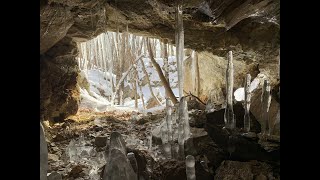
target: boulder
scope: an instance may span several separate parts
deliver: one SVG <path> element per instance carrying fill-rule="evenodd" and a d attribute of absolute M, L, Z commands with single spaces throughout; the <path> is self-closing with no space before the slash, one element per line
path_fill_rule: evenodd
<path fill-rule="evenodd" d="M 255 180 L 274 179 L 280 179 L 280 178 L 274 175 L 272 167 L 268 164 L 263 162 L 255 161 L 243 162 L 226 160 L 222 162 L 218 169 L 216 170 L 214 179 L 233 180 L 245 179 L 246 180 Z"/>
<path fill-rule="evenodd" d="M 107 144 L 108 137 L 106 136 L 99 136 L 95 137 L 95 143 L 96 147 L 105 147 Z"/>

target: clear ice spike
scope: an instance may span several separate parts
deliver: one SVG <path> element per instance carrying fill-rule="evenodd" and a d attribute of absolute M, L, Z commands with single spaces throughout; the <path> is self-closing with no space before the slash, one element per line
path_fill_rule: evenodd
<path fill-rule="evenodd" d="M 169 139 L 168 135 L 168 131 L 166 125 L 166 123 L 164 123 L 164 124 L 161 128 L 161 136 L 162 144 L 164 144 L 168 143 L 168 137 Z"/>
<path fill-rule="evenodd" d="M 234 73 L 233 66 L 233 58 L 232 51 L 229 51 L 228 54 L 228 62 L 226 74 L 226 88 L 227 92 L 226 105 L 224 116 L 225 126 L 227 128 L 234 129 L 236 125 L 233 108 L 233 71 Z"/>
<path fill-rule="evenodd" d="M 195 159 L 192 155 L 188 155 L 185 160 L 186 166 L 186 170 L 187 180 L 196 180 L 195 167 Z"/>
<path fill-rule="evenodd" d="M 103 176 L 102 180 L 138 180 L 137 175 L 134 171 L 127 157 L 121 150 L 117 149 L 111 149 L 110 152 L 109 160 L 106 166 L 105 167 Z"/>
<path fill-rule="evenodd" d="M 168 98 L 166 98 L 166 121 L 168 133 L 168 139 L 169 137 L 168 141 L 171 142 L 172 140 L 172 103 L 170 99 Z"/>
<path fill-rule="evenodd" d="M 262 97 L 262 124 L 261 131 L 262 135 L 266 135 L 269 129 L 270 120 L 269 119 L 269 112 L 271 100 L 271 96 L 270 91 L 271 90 L 269 81 L 266 78 L 264 81 Z"/>
<path fill-rule="evenodd" d="M 178 81 L 179 93 L 179 97 L 180 99 L 183 95 L 183 86 L 184 78 L 183 74 L 184 70 L 183 69 L 184 51 L 184 37 L 183 18 L 183 14 L 182 5 L 177 5 L 176 10 L 176 20 L 175 18 L 176 24 L 175 36 L 176 42 L 176 54 L 178 73 Z"/>
<path fill-rule="evenodd" d="M 183 125 L 184 133 L 183 131 L 184 140 L 188 140 L 186 139 L 190 138 L 190 131 L 189 118 L 187 102 L 186 97 L 182 97 L 179 103 L 179 124 L 182 123 Z"/>
<path fill-rule="evenodd" d="M 110 136 L 110 153 L 112 149 L 116 149 L 120 150 L 123 154 L 127 154 L 126 149 L 126 145 L 124 140 L 122 136 L 119 132 L 112 132 Z"/>
<path fill-rule="evenodd" d="M 246 132 L 250 132 L 250 128 L 251 124 L 250 119 L 250 115 L 251 93 L 249 90 L 250 90 L 251 79 L 251 75 L 249 74 L 247 74 L 245 80 L 245 85 L 244 89 L 245 93 L 244 104 L 245 113 L 244 118 L 244 129 Z"/>

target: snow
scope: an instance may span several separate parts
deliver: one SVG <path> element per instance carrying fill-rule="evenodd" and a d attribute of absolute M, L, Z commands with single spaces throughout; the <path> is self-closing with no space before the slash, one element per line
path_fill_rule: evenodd
<path fill-rule="evenodd" d="M 81 98 L 80 107 L 85 108 L 89 108 L 99 112 L 104 111 L 111 111 L 115 110 L 122 111 L 135 111 L 135 103 L 134 99 L 129 98 L 125 98 L 123 106 L 117 105 L 112 106 L 107 97 L 111 96 L 111 84 L 110 80 L 112 77 L 115 85 L 116 75 L 105 72 L 101 69 L 92 69 L 90 70 L 82 70 L 81 72 L 84 77 L 86 77 L 90 85 L 89 92 L 85 88 L 80 88 L 80 96 Z M 143 58 L 146 68 L 150 78 L 152 88 L 155 95 L 161 98 L 162 102 L 162 106 L 156 106 L 156 107 L 144 110 L 142 100 L 138 98 L 138 111 L 146 113 L 147 112 L 151 112 L 162 111 L 165 107 L 165 88 L 162 86 L 161 81 L 149 58 Z M 175 60 L 175 56 L 169 56 L 169 70 L 170 84 L 175 95 L 178 96 L 177 77 L 176 67 L 174 66 Z M 145 106 L 152 96 L 147 83 L 142 89 L 144 100 Z M 140 80 L 142 81 L 145 75 L 142 69 L 142 67 L 139 60 L 138 65 L 138 75 Z M 155 58 L 161 67 L 163 66 L 164 62 L 162 58 Z M 132 90 L 132 85 L 125 80 L 125 86 L 129 86 Z M 138 94 L 141 94 L 139 87 L 138 89 Z"/>
<path fill-rule="evenodd" d="M 244 101 L 244 88 L 242 87 L 243 88 L 238 88 L 234 93 L 235 100 L 238 101 Z"/>

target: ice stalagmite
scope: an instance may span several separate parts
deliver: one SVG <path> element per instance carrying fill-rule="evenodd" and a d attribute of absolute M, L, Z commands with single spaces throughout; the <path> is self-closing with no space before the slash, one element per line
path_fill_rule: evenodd
<path fill-rule="evenodd" d="M 187 180 L 196 180 L 195 169 L 195 159 L 192 155 L 188 155 L 186 158 L 185 163 L 186 161 L 186 170 Z"/>
<path fill-rule="evenodd" d="M 128 159 L 125 154 L 124 154 L 118 149 L 111 149 L 110 152 L 109 160 L 106 166 L 105 167 L 103 178 L 102 180 L 136 180 L 138 179 L 136 174 L 133 169 Z"/>
<path fill-rule="evenodd" d="M 48 161 L 48 155 L 47 144 L 45 138 L 44 132 L 41 123 L 40 124 L 40 180 L 47 180 Z"/>
<path fill-rule="evenodd" d="M 70 162 L 74 162 L 78 161 L 78 155 L 76 143 L 74 140 L 71 140 L 67 148 L 68 152 L 69 160 Z"/>
<path fill-rule="evenodd" d="M 187 103 L 186 97 L 182 97 L 179 104 L 179 123 L 182 123 L 183 124 L 184 132 L 184 140 L 188 140 L 186 139 L 190 138 L 190 132 L 189 117 Z"/>
<path fill-rule="evenodd" d="M 262 118 L 261 131 L 262 135 L 266 135 L 267 131 L 269 130 L 269 126 L 268 128 L 270 122 L 269 121 L 269 111 L 271 100 L 270 88 L 270 84 L 268 80 L 264 80 L 262 95 L 261 99 L 262 101 Z"/>
<path fill-rule="evenodd" d="M 115 149 L 119 149 L 122 153 L 126 155 L 127 154 L 126 151 L 126 145 L 124 140 L 122 136 L 119 132 L 112 132 L 110 136 L 110 150 Z"/>
<path fill-rule="evenodd" d="M 108 161 L 105 167 L 103 176 L 102 180 L 138 180 L 137 175 L 134 171 L 131 165 L 129 160 L 126 155 L 126 146 L 121 134 L 117 132 L 112 132 L 110 137 L 109 156 Z"/>
<path fill-rule="evenodd" d="M 165 156 L 167 159 L 171 159 L 172 155 L 171 151 L 171 147 L 173 138 L 172 133 L 173 135 L 172 126 L 172 106 L 171 102 L 169 98 L 166 98 L 166 113 L 165 122 L 161 129 L 161 137 L 163 145 L 162 145 Z"/>
<path fill-rule="evenodd" d="M 167 97 L 166 100 L 166 121 L 168 133 L 168 141 L 171 142 L 172 140 L 172 103 L 170 99 L 170 98 Z"/>
<path fill-rule="evenodd" d="M 161 128 L 160 131 L 161 129 L 161 136 L 162 144 L 164 144 L 168 143 L 168 137 L 169 139 L 168 134 L 168 130 L 165 122 L 164 124 Z"/>
<path fill-rule="evenodd" d="M 228 54 L 228 62 L 226 74 L 226 91 L 227 89 L 226 106 L 224 115 L 225 127 L 227 128 L 234 129 L 236 124 L 234 115 L 233 106 L 233 58 L 232 51 L 229 51 Z"/>
<path fill-rule="evenodd" d="M 245 80 L 245 85 L 244 89 L 245 93 L 244 104 L 245 113 L 244 118 L 244 129 L 247 133 L 248 131 L 249 133 L 251 124 L 250 119 L 250 106 L 251 96 L 251 92 L 248 90 L 250 90 L 251 76 L 250 74 L 247 74 Z"/>
<path fill-rule="evenodd" d="M 184 135 L 184 127 L 182 122 L 179 122 L 178 127 L 178 146 L 179 144 L 178 155 L 179 159 L 184 159 L 184 144 L 185 140 Z"/>
<path fill-rule="evenodd" d="M 183 26 L 182 9 L 182 5 L 178 5 L 176 8 L 176 20 L 175 18 L 176 24 L 176 36 L 175 40 L 176 46 L 176 55 L 178 71 L 178 81 L 179 93 L 179 97 L 180 99 L 183 95 L 183 81 L 184 83 L 183 76 L 183 69 L 184 51 L 184 31 Z"/>
<path fill-rule="evenodd" d="M 147 139 L 146 144 L 147 147 L 151 152 L 152 148 L 152 129 L 150 126 L 148 129 L 147 127 L 146 135 Z"/>

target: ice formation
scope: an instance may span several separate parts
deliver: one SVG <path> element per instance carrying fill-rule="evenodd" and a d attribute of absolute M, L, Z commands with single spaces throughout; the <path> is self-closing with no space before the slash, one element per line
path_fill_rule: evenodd
<path fill-rule="evenodd" d="M 225 112 L 224 116 L 225 126 L 227 128 L 234 129 L 236 124 L 233 109 L 233 70 L 233 58 L 232 51 L 229 51 L 228 54 L 228 62 L 226 74 L 226 84 L 227 96 Z"/>
<path fill-rule="evenodd" d="M 196 180 L 195 169 L 195 159 L 192 155 L 188 155 L 186 158 L 185 162 L 186 164 L 186 170 L 187 180 Z"/>
<path fill-rule="evenodd" d="M 245 111 L 244 120 L 244 130 L 247 132 L 251 131 L 250 130 L 250 124 L 251 126 L 250 117 L 250 106 L 251 96 L 250 89 L 251 75 L 249 74 L 247 74 L 245 80 L 245 96 L 244 107 Z"/>

